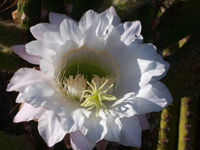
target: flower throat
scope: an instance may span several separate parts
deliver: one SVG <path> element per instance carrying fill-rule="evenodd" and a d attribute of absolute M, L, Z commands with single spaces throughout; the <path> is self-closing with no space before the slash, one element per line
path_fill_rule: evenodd
<path fill-rule="evenodd" d="M 116 98 L 112 95 L 116 90 L 118 86 L 118 68 L 115 64 L 113 59 L 106 51 L 98 52 L 84 47 L 84 46 L 79 49 L 70 51 L 62 57 L 61 61 L 56 71 L 56 79 L 59 85 L 62 92 L 68 100 L 79 103 L 84 107 L 90 107 L 87 109 L 92 109 L 96 106 L 97 111 L 96 115 L 98 116 L 101 107 L 104 113 L 109 112 L 105 105 L 102 101 L 105 100 L 116 100 Z"/>

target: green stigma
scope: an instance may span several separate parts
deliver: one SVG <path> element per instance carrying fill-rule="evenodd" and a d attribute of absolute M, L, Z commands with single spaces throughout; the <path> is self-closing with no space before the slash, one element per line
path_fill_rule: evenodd
<path fill-rule="evenodd" d="M 103 88 L 106 84 L 108 82 L 108 78 L 101 86 L 98 90 L 96 84 L 92 79 L 92 82 L 94 85 L 95 86 L 91 85 L 87 80 L 87 84 L 91 87 L 92 90 L 85 90 L 81 92 L 83 93 L 81 97 L 82 98 L 86 98 L 84 102 L 80 105 L 86 107 L 90 107 L 87 110 L 93 109 L 95 106 L 97 110 L 96 115 L 98 118 L 99 114 L 100 108 L 102 108 L 104 113 L 106 113 L 106 110 L 109 114 L 110 113 L 105 105 L 102 101 L 105 100 L 111 101 L 112 100 L 116 100 L 118 99 L 114 96 L 109 94 L 106 94 L 109 89 L 112 88 L 113 84 L 109 86 L 106 90 L 103 90 Z M 89 95 L 87 94 L 90 93 Z"/>

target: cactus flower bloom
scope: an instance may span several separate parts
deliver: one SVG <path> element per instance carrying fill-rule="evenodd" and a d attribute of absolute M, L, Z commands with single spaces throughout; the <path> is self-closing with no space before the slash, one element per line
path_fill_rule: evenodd
<path fill-rule="evenodd" d="M 38 119 L 38 129 L 40 134 L 50 147 L 63 139 L 66 135 L 70 135 L 70 139 L 71 145 L 74 150 L 92 150 L 96 145 L 98 149 L 108 141 L 117 142 L 126 146 L 141 147 L 141 131 L 150 127 L 144 113 L 158 112 L 172 102 L 172 98 L 170 93 L 164 84 L 158 80 L 165 76 L 169 66 L 157 52 L 155 46 L 151 44 L 143 44 L 143 39 L 140 34 L 141 30 L 141 25 L 139 21 L 121 23 L 120 19 L 116 13 L 114 8 L 110 7 L 109 9 L 99 14 L 91 10 L 87 11 L 78 22 L 62 14 L 50 13 L 49 18 L 50 23 L 41 23 L 29 28 L 36 40 L 30 42 L 25 45 L 16 45 L 12 47 L 13 51 L 24 59 L 33 64 L 38 64 L 40 69 L 23 68 L 17 71 L 12 78 L 7 88 L 7 92 L 15 90 L 20 92 L 15 102 L 23 104 L 20 110 L 14 118 L 14 123 Z"/>

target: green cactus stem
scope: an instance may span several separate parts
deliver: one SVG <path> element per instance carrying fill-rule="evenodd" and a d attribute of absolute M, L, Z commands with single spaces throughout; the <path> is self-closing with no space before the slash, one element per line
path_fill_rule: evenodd
<path fill-rule="evenodd" d="M 166 108 L 162 110 L 161 119 L 160 128 L 159 137 L 158 146 L 157 150 L 164 150 L 162 149 L 171 150 L 176 150 L 177 146 L 178 138 L 178 132 L 179 116 L 180 102 L 178 101 L 174 101 L 173 103 Z"/>
<path fill-rule="evenodd" d="M 8 23 L 4 23 L 0 22 L 0 45 L 2 45 L 8 47 L 15 45 L 24 44 L 27 42 L 27 38 L 26 33 L 23 29 L 15 25 Z"/>
<path fill-rule="evenodd" d="M 26 1 L 24 0 L 18 0 L 17 6 L 18 10 L 18 15 L 17 24 L 18 24 L 25 30 L 26 30 L 28 37 L 28 41 L 34 40 L 33 36 L 32 35 L 29 30 L 31 26 L 35 25 L 40 22 L 41 18 L 41 0 L 30 0 Z"/>
<path fill-rule="evenodd" d="M 197 148 L 196 148 L 197 140 L 197 130 L 198 126 L 197 123 L 198 119 L 196 115 L 198 111 L 199 102 L 197 96 L 192 96 L 194 97 L 185 97 L 181 99 L 181 107 L 180 114 L 179 131 L 178 148 L 178 150 L 188 149 L 199 149 Z"/>

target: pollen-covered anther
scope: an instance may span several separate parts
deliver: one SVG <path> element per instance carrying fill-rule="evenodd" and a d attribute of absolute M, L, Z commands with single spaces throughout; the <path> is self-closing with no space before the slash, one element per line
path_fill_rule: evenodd
<path fill-rule="evenodd" d="M 96 107 L 96 115 L 98 118 L 100 109 L 101 107 L 102 109 L 105 114 L 107 110 L 108 113 L 110 113 L 106 106 L 103 102 L 103 100 L 109 100 L 107 101 L 116 100 L 118 99 L 114 96 L 110 94 L 105 94 L 107 93 L 109 89 L 113 87 L 113 84 L 112 84 L 105 90 L 103 90 L 104 87 L 108 81 L 108 79 L 99 87 L 101 88 L 97 89 L 97 86 L 93 79 L 92 81 L 93 85 L 91 84 L 87 81 L 87 83 L 91 88 L 93 90 L 86 90 L 82 91 L 83 95 L 82 93 L 82 98 L 85 98 L 85 100 L 81 105 L 81 106 L 88 107 L 90 107 L 86 110 L 94 109 L 92 108 Z"/>

